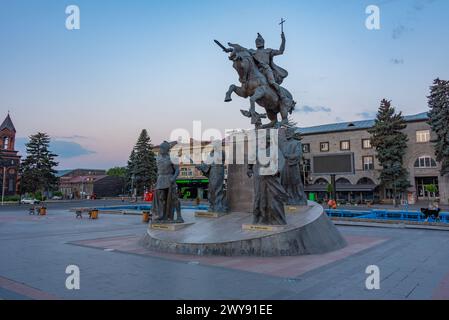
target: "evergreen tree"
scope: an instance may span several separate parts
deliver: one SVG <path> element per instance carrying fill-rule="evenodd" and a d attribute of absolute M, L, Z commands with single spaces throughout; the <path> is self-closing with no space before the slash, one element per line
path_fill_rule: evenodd
<path fill-rule="evenodd" d="M 134 148 L 133 148 L 130 155 L 127 163 L 126 172 L 126 186 L 128 190 L 132 193 L 134 188 L 135 167 L 136 160 L 136 156 Z"/>
<path fill-rule="evenodd" d="M 372 134 L 371 141 L 377 152 L 377 158 L 382 168 L 380 175 L 381 184 L 385 187 L 393 190 L 394 198 L 396 203 L 398 192 L 405 192 L 410 186 L 408 178 L 408 172 L 403 166 L 403 158 L 406 152 L 408 139 L 406 134 L 401 131 L 406 128 L 406 124 L 401 112 L 396 114 L 395 108 L 391 106 L 391 102 L 383 98 L 377 114 L 374 127 L 367 131 Z"/>
<path fill-rule="evenodd" d="M 441 175 L 444 176 L 449 174 L 449 81 L 436 79 L 430 89 L 430 95 L 428 98 L 428 103 L 430 110 L 428 114 L 429 118 L 428 122 L 436 136 L 436 140 L 433 141 L 434 145 L 436 158 L 441 164 Z"/>
<path fill-rule="evenodd" d="M 128 162 L 127 171 L 127 179 L 131 188 L 135 188 L 138 195 L 142 194 L 145 189 L 150 189 L 154 184 L 156 180 L 156 176 L 157 172 L 155 155 L 153 151 L 153 147 L 149 136 L 147 130 L 143 129 L 131 154 Z"/>
<path fill-rule="evenodd" d="M 28 192 L 33 193 L 40 192 L 43 194 L 47 191 L 52 191 L 56 189 L 58 184 L 58 179 L 56 175 L 56 170 L 54 169 L 58 164 L 54 159 L 58 156 L 49 151 L 50 137 L 44 133 L 38 133 L 29 137 L 29 141 L 26 145 L 27 155 L 21 164 L 21 184 L 22 192 Z"/>

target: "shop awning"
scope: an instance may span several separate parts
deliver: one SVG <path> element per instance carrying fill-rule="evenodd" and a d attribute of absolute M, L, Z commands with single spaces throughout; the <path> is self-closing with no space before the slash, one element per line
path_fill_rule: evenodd
<path fill-rule="evenodd" d="M 347 184 L 343 184 L 341 185 L 337 184 L 336 188 L 336 192 L 371 192 L 375 190 L 378 186 L 374 184 L 358 185 Z M 317 184 L 319 185 L 306 185 L 305 187 L 305 191 L 310 192 L 327 192 L 327 185 Z"/>

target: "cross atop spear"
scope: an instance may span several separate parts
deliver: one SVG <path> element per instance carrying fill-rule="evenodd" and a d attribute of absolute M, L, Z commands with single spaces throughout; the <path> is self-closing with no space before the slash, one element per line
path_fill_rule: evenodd
<path fill-rule="evenodd" d="M 285 20 L 282 18 L 281 17 L 281 22 L 278 24 L 281 25 L 281 31 L 283 34 L 283 26 L 286 21 L 287 20 Z"/>

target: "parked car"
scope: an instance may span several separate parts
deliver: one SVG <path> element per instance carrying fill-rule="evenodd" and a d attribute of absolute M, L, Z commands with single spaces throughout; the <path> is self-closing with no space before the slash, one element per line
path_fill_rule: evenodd
<path fill-rule="evenodd" d="M 23 204 L 32 204 L 30 205 L 40 204 L 40 200 L 29 198 L 24 198 L 20 201 L 22 205 Z"/>
<path fill-rule="evenodd" d="M 53 195 L 52 200 L 62 200 L 62 197 L 60 196 L 54 196 Z"/>

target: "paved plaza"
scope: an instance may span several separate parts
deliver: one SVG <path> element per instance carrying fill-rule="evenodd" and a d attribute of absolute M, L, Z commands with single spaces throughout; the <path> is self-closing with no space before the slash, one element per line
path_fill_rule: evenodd
<path fill-rule="evenodd" d="M 199 257 L 157 253 L 143 249 L 139 243 L 147 228 L 139 216 L 127 215 L 101 214 L 99 220 L 75 219 L 74 213 L 67 210 L 72 207 L 91 206 L 92 202 L 80 202 L 53 204 L 48 205 L 48 215 L 44 217 L 28 215 L 26 206 L 5 206 L 0 208 L 0 299 L 449 299 L 449 232 L 445 231 L 338 226 L 349 245 L 342 250 L 322 255 L 273 258 L 229 257 Z M 67 276 L 65 272 L 67 265 L 77 265 L 80 269 L 80 290 L 68 290 L 65 285 Z M 365 272 L 368 265 L 377 265 L 380 270 L 380 290 L 366 290 L 365 281 L 368 276 Z M 113 201 L 97 202 L 95 206 L 121 204 Z"/>

